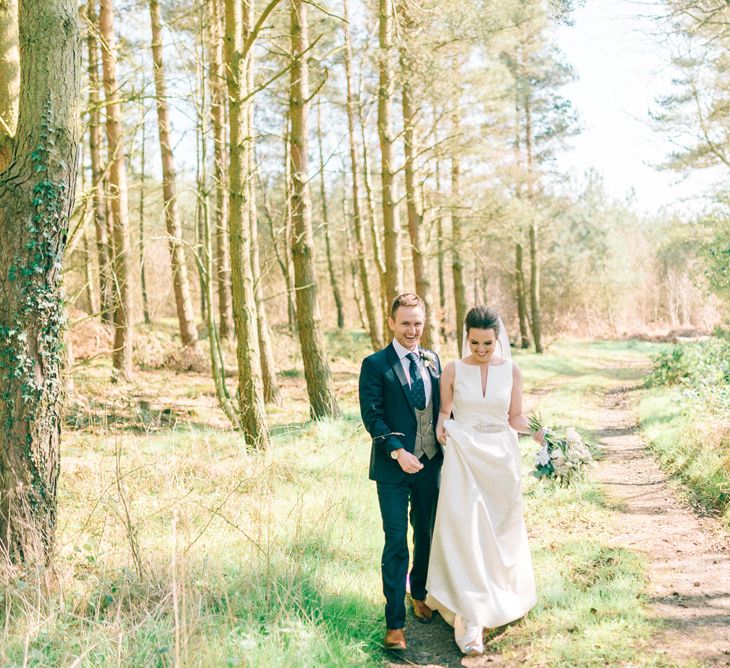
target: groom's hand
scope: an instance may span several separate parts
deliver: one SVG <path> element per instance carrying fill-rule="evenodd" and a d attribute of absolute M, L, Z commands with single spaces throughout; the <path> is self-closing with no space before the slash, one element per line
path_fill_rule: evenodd
<path fill-rule="evenodd" d="M 410 474 L 416 473 L 422 469 L 423 465 L 416 456 L 409 452 L 405 448 L 399 449 L 399 451 L 397 460 L 403 471 Z"/>

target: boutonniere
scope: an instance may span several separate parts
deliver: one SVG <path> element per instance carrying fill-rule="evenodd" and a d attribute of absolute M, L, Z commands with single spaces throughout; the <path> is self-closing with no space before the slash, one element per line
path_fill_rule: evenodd
<path fill-rule="evenodd" d="M 434 354 L 426 350 L 420 349 L 419 353 L 423 363 L 426 368 L 432 368 L 435 372 L 436 368 L 436 359 Z"/>

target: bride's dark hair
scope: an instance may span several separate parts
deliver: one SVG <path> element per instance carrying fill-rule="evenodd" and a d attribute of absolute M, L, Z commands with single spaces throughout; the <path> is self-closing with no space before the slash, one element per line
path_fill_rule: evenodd
<path fill-rule="evenodd" d="M 465 316 L 465 330 L 467 334 L 471 328 L 480 329 L 493 329 L 497 337 L 500 333 L 499 322 L 499 315 L 495 309 L 484 305 L 479 305 L 470 309 Z"/>

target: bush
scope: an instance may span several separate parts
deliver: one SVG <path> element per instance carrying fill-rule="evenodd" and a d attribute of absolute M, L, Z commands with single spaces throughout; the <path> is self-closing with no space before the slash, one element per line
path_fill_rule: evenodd
<path fill-rule="evenodd" d="M 654 387 L 680 385 L 699 390 L 730 384 L 730 340 L 719 336 L 702 342 L 676 345 L 671 349 L 653 357 L 653 367 L 646 379 L 647 386 Z"/>

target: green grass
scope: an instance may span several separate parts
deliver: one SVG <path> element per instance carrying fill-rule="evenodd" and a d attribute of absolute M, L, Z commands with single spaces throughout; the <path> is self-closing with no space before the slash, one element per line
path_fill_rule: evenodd
<path fill-rule="evenodd" d="M 142 372 L 133 387 L 108 386 L 108 367 L 95 364 L 78 372 L 77 391 L 92 398 L 75 408 L 73 426 L 64 433 L 60 491 L 57 582 L 45 596 L 27 580 L 11 579 L 0 583 L 0 665 L 83 666 L 170 666 L 177 656 L 185 666 L 379 666 L 385 658 L 379 646 L 384 625 L 379 568 L 382 534 L 374 484 L 367 479 L 369 443 L 356 410 L 356 375 L 368 342 L 361 336 L 339 339 L 333 370 L 344 419 L 310 423 L 302 377 L 283 373 L 285 404 L 270 409 L 273 437 L 269 453 L 247 453 L 238 435 L 229 431 L 216 407 L 205 375 Z M 528 476 L 536 445 L 524 439 L 525 508 L 539 590 L 538 607 L 491 642 L 512 666 L 673 666 L 654 652 L 649 641 L 655 628 L 643 609 L 644 565 L 635 553 L 610 546 L 610 537 L 618 515 L 588 482 L 566 490 Z M 574 425 L 590 437 L 599 426 L 600 392 L 638 378 L 652 344 L 604 343 L 555 344 L 545 356 L 517 354 L 528 389 L 541 391 L 538 408 L 554 427 Z M 147 414 L 169 406 L 177 417 L 175 423 L 160 424 L 138 409 L 140 399 L 153 402 Z M 634 365 L 616 374 L 611 367 L 617 360 Z M 282 359 L 280 369 L 297 368 L 291 359 Z"/>
<path fill-rule="evenodd" d="M 698 510 L 718 516 L 726 529 L 730 530 L 730 416 L 716 416 L 704 406 L 701 399 L 691 398 L 679 388 L 653 388 L 643 392 L 638 411 L 642 430 L 663 467 L 677 480 L 682 483 L 683 492 Z"/>

